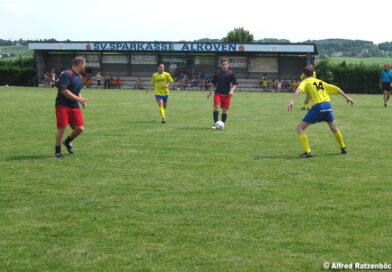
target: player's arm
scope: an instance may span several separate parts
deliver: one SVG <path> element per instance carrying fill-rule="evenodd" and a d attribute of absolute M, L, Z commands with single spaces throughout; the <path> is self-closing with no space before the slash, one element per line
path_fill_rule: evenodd
<path fill-rule="evenodd" d="M 338 93 L 344 97 L 346 99 L 347 103 L 351 104 L 352 107 L 354 105 L 354 101 L 348 96 L 345 94 L 345 92 L 340 89 L 339 89 Z"/>
<path fill-rule="evenodd" d="M 209 95 L 208 93 L 207 98 L 207 99 L 211 96 L 214 89 L 216 85 L 215 85 L 217 82 L 217 74 L 214 74 L 213 80 L 212 81 L 210 85 Z"/>
<path fill-rule="evenodd" d="M 215 87 L 214 83 L 211 83 L 210 86 L 209 94 L 207 95 L 207 99 L 211 96 L 213 91 Z"/>
<path fill-rule="evenodd" d="M 298 88 L 294 94 L 288 106 L 288 111 L 291 112 L 295 101 L 297 96 L 300 94 L 301 90 Z"/>
<path fill-rule="evenodd" d="M 86 99 L 80 96 L 77 96 L 67 89 L 63 90 L 61 90 L 60 93 L 66 97 L 70 99 L 74 100 L 82 104 L 86 103 Z"/>
<path fill-rule="evenodd" d="M 147 93 L 149 93 L 151 90 L 154 84 L 154 81 L 152 80 L 148 89 L 146 92 Z"/>
<path fill-rule="evenodd" d="M 235 90 L 236 90 L 238 83 L 238 82 L 234 74 L 233 73 L 232 78 L 233 85 L 229 93 L 230 97 L 232 97 Z"/>
<path fill-rule="evenodd" d="M 169 88 L 173 83 L 174 81 L 170 74 L 167 74 L 167 81 L 169 82 L 164 85 L 166 87 L 164 88 Z"/>
<path fill-rule="evenodd" d="M 79 97 L 83 99 L 84 101 L 84 103 L 81 103 L 84 109 L 86 106 L 86 99 L 80 95 L 82 94 L 80 93 L 79 92 Z"/>

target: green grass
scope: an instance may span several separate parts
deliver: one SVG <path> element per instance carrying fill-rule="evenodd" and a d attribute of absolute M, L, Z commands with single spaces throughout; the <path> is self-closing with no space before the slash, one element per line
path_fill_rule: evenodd
<path fill-rule="evenodd" d="M 5 58 L 1 58 L 0 61 L 3 60 L 3 61 L 10 60 L 14 60 L 20 58 L 18 57 L 28 58 L 32 58 L 34 53 L 34 50 L 29 50 L 27 46 L 3 46 L 5 47 L 0 47 L 1 50 L 0 51 L 3 51 L 15 54 L 16 56 Z"/>
<path fill-rule="evenodd" d="M 89 106 L 83 111 L 86 130 L 74 143 L 75 154 L 60 160 L 53 159 L 56 125 L 54 110 L 55 89 L 0 87 L 1 108 L 0 139 L 0 271 L 322 271 L 323 261 L 349 263 L 354 262 L 381 263 L 390 262 L 392 217 L 391 208 L 392 202 L 390 125 L 392 121 L 391 108 L 383 108 L 381 95 L 352 95 L 357 105 L 349 107 L 342 97 L 333 97 L 334 114 L 348 147 L 349 154 L 341 156 L 336 140 L 325 123 L 309 127 L 308 134 L 314 157 L 310 159 L 298 159 L 302 152 L 295 128 L 305 113 L 299 110 L 303 97 L 299 98 L 292 113 L 285 110 L 292 94 L 262 93 L 237 93 L 233 99 L 225 130 L 212 132 L 212 101 L 205 98 L 206 93 L 175 91 L 171 94 L 167 116 L 168 124 L 159 123 L 159 113 L 152 94 L 147 95 L 143 91 L 82 89 Z"/>
<path fill-rule="evenodd" d="M 366 65 L 383 65 L 386 63 L 392 64 L 392 58 L 374 57 L 365 58 L 347 57 L 331 57 L 328 59 L 331 59 L 332 63 L 340 64 L 341 63 L 344 61 L 348 64 L 358 64 L 362 63 Z"/>

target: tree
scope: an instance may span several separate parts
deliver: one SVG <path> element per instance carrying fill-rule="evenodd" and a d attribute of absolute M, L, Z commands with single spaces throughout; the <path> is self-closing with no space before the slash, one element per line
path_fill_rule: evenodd
<path fill-rule="evenodd" d="M 254 36 L 247 30 L 246 30 L 242 27 L 238 28 L 236 28 L 228 33 L 227 36 L 222 39 L 222 42 L 231 43 L 229 42 L 245 43 L 249 43 L 254 42 Z"/>

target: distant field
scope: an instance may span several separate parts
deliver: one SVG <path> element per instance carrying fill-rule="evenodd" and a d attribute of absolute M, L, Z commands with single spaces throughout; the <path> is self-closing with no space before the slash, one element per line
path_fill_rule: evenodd
<path fill-rule="evenodd" d="M 364 58 L 346 57 L 332 57 L 330 58 L 333 63 L 342 63 L 344 60 L 348 65 L 348 63 L 357 64 L 363 63 L 366 65 L 385 65 L 383 64 L 388 63 L 392 64 L 392 58 L 380 58 L 376 57 L 372 58 Z"/>
<path fill-rule="evenodd" d="M 225 130 L 212 131 L 212 100 L 206 100 L 206 92 L 173 91 L 170 97 L 166 125 L 161 124 L 154 96 L 143 91 L 82 89 L 89 105 L 83 111 L 86 127 L 84 134 L 74 141 L 75 155 L 65 153 L 62 161 L 53 158 L 56 123 L 54 113 L 56 89 L 0 87 L 1 108 L 0 140 L 0 271 L 241 271 L 323 271 L 322 262 L 355 262 L 378 263 L 391 262 L 392 242 L 392 181 L 392 156 L 390 140 L 392 107 L 384 108 L 381 95 L 352 95 L 356 106 L 349 107 L 342 97 L 332 97 L 335 116 L 348 148 L 348 155 L 341 155 L 336 141 L 325 123 L 309 127 L 308 134 L 314 157 L 310 159 L 297 158 L 302 151 L 296 132 L 296 126 L 306 112 L 300 110 L 304 97 L 298 99 L 293 112 L 286 112 L 291 93 L 257 93 L 237 92 L 233 98 Z"/>
<path fill-rule="evenodd" d="M 33 57 L 33 50 L 30 50 L 26 47 L 28 46 L 7 46 L 3 47 L 0 47 L 0 51 L 3 51 L 11 53 L 11 54 L 15 54 L 17 56 L 6 58 L 0 58 L 0 61 L 9 60 L 14 60 L 18 58 L 20 57 L 18 56 L 27 57 Z"/>

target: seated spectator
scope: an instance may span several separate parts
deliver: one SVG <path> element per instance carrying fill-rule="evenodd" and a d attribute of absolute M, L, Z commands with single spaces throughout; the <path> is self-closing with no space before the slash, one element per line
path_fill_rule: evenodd
<path fill-rule="evenodd" d="M 139 76 L 135 84 L 135 89 L 143 89 L 142 82 L 141 78 Z"/>
<path fill-rule="evenodd" d="M 112 77 L 110 77 L 110 82 L 109 80 L 110 86 L 110 88 L 115 88 L 116 87 L 114 78 Z"/>
<path fill-rule="evenodd" d="M 86 88 L 87 88 L 87 77 L 83 77 L 83 87 Z"/>
<path fill-rule="evenodd" d="M 121 86 L 121 80 L 119 76 L 119 74 L 116 79 L 115 84 L 116 88 L 120 88 Z"/>
<path fill-rule="evenodd" d="M 87 88 L 90 88 L 92 84 L 92 81 L 90 75 L 87 79 Z"/>
<path fill-rule="evenodd" d="M 289 82 L 286 80 L 284 80 L 282 84 L 282 87 L 285 92 L 287 92 L 289 89 Z"/>

